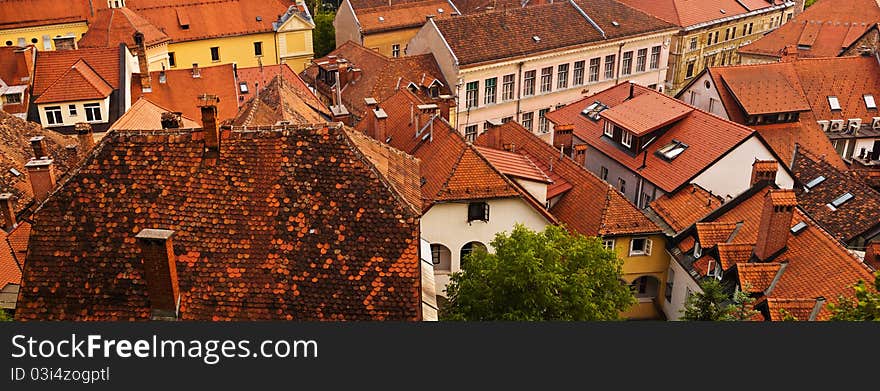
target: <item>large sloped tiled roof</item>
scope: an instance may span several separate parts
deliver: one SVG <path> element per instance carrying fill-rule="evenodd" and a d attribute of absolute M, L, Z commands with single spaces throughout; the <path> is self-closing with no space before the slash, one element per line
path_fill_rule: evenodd
<path fill-rule="evenodd" d="M 685 27 L 722 19 L 727 19 L 784 3 L 780 0 L 652 0 L 648 1 L 640 0 L 618 0 L 623 3 L 678 26 Z"/>
<path fill-rule="evenodd" d="M 693 108 L 668 99 L 658 94 L 640 94 L 602 112 L 602 117 L 611 121 L 639 136 L 650 132 L 680 119 L 689 114 Z"/>
<path fill-rule="evenodd" d="M 835 57 L 848 47 L 868 29 L 880 20 L 880 5 L 874 0 L 849 0 L 845 1 L 821 0 L 812 5 L 794 19 L 759 39 L 739 49 L 740 53 L 758 54 L 768 56 L 782 57 L 786 47 L 796 47 L 799 57 Z"/>
<path fill-rule="evenodd" d="M 540 169 L 525 155 L 496 149 L 477 146 L 477 150 L 490 161 L 491 164 L 504 174 L 511 177 L 526 179 L 533 181 L 551 183 L 551 179 Z"/>
<path fill-rule="evenodd" d="M 91 16 L 87 1 L 29 0 L 4 0 L 0 12 L 0 29 L 4 30 L 8 29 L 21 28 L 76 22 L 84 22 Z"/>
<path fill-rule="evenodd" d="M 27 59 L 32 54 L 35 49 L 33 47 L 25 48 L 2 46 L 0 49 L 0 79 L 7 85 L 28 85 L 30 81 L 30 67 L 33 63 Z"/>
<path fill-rule="evenodd" d="M 37 54 L 32 95 L 40 95 L 53 84 L 63 75 L 69 71 L 73 65 L 83 60 L 110 86 L 114 89 L 119 88 L 120 68 L 120 47 L 113 48 L 92 48 L 72 50 L 40 51 Z"/>
<path fill-rule="evenodd" d="M 125 114 L 121 116 L 111 125 L 110 130 L 158 130 L 162 129 L 161 117 L 163 113 L 172 112 L 172 110 L 158 105 L 145 98 L 140 98 L 133 104 Z M 193 119 L 182 115 L 183 128 L 194 128 L 201 127 L 200 123 Z"/>
<path fill-rule="evenodd" d="M 299 98 L 313 110 L 325 115 L 330 116 L 331 114 L 329 110 L 317 97 L 309 88 L 301 78 L 286 64 L 277 64 L 243 68 L 241 67 L 237 68 L 238 81 L 246 85 L 249 93 L 255 93 L 261 88 L 266 86 L 277 76 L 281 76 Z M 241 93 L 241 96 L 247 98 L 247 93 Z"/>
<path fill-rule="evenodd" d="M 576 4 L 602 31 L 594 27 L 575 6 L 566 1 L 494 12 L 475 13 L 434 22 L 457 59 L 460 66 L 471 65 L 504 59 L 508 59 L 555 50 L 589 45 L 619 38 L 674 29 L 673 25 L 634 9 L 614 0 L 591 2 L 577 0 Z"/>
<path fill-rule="evenodd" d="M 40 96 L 33 102 L 39 104 L 46 103 L 67 102 L 85 100 L 98 100 L 106 98 L 112 93 L 113 87 L 104 79 L 84 60 L 80 60 L 75 63 L 53 83 L 40 94 Z"/>
<path fill-rule="evenodd" d="M 792 170 L 800 186 L 795 187 L 799 203 L 811 216 L 837 239 L 846 242 L 863 233 L 868 232 L 880 226 L 880 194 L 854 175 L 840 170 L 804 148 L 799 148 L 795 156 Z M 826 205 L 847 193 L 852 194 L 853 198 L 833 210 Z M 808 190 L 804 185 L 821 177 L 825 179 Z"/>
<path fill-rule="evenodd" d="M 424 24 L 428 15 L 432 15 L 438 19 L 450 18 L 457 13 L 447 0 L 421 0 L 388 5 L 388 1 L 379 6 L 354 8 L 358 21 L 364 34 L 392 31 L 397 29 L 418 27 Z"/>
<path fill-rule="evenodd" d="M 547 114 L 547 118 L 557 125 L 574 125 L 574 135 L 613 159 L 635 171 L 652 183 L 667 192 L 675 191 L 740 143 L 753 136 L 753 130 L 694 108 L 670 97 L 642 86 L 628 83 L 622 83 L 596 94 L 570 104 Z M 618 106 L 629 100 L 631 89 L 635 98 L 645 94 L 653 94 L 671 104 L 691 109 L 689 113 L 674 123 L 652 143 L 651 152 L 669 143 L 674 139 L 688 145 L 687 150 L 672 161 L 668 161 L 650 152 L 644 158 L 642 154 L 631 156 L 603 138 L 602 121 L 595 122 L 581 114 L 586 107 L 598 101 L 611 108 Z"/>
<path fill-rule="evenodd" d="M 314 109 L 311 101 L 302 98 L 307 95 L 301 92 L 290 82 L 281 76 L 277 76 L 266 85 L 258 90 L 254 96 L 246 102 L 232 122 L 236 126 L 274 125 L 280 122 L 296 123 L 303 124 L 324 122 L 326 117 L 322 112 Z M 324 106 L 318 106 L 320 110 Z"/>
<path fill-rule="evenodd" d="M 692 183 L 690 186 L 683 188 L 676 192 L 666 194 L 658 198 L 650 204 L 651 209 L 668 225 L 677 233 L 692 225 L 705 216 L 722 205 L 722 198 L 712 194 L 698 185 Z"/>
<path fill-rule="evenodd" d="M 568 227 L 584 235 L 619 235 L 653 233 L 660 232 L 660 228 L 615 189 L 568 158 L 560 158 L 557 150 L 516 123 L 510 122 L 497 127 L 491 128 L 477 139 L 477 144 L 490 147 L 494 144 L 501 146 L 512 143 L 515 147 L 515 152 L 525 155 L 544 172 L 551 172 L 572 186 L 564 192 L 549 210 L 551 214 Z"/>
<path fill-rule="evenodd" d="M 218 120 L 232 119 L 238 111 L 238 84 L 235 77 L 234 65 L 228 64 L 215 66 L 199 68 L 199 77 L 193 77 L 192 69 L 180 69 L 150 72 L 151 78 L 151 90 L 147 92 L 141 90 L 140 75 L 135 75 L 132 80 L 132 101 L 136 101 L 140 98 L 145 98 L 158 105 L 178 112 L 182 112 L 184 116 L 194 119 L 201 119 L 201 113 L 198 107 L 199 96 L 207 93 L 219 97 L 218 110 Z M 164 71 L 165 78 L 163 83 L 161 75 Z"/>
<path fill-rule="evenodd" d="M 278 127 L 257 131 L 223 130 L 217 158 L 204 154 L 204 133 L 200 130 L 149 132 L 110 132 L 80 167 L 34 214 L 31 240 L 16 316 L 18 320 L 149 320 L 149 299 L 136 235 L 145 228 L 171 229 L 181 297 L 179 319 L 187 320 L 420 320 L 419 214 L 394 191 L 371 156 L 375 151 L 361 150 L 350 132 L 338 125 L 310 127 Z"/>
<path fill-rule="evenodd" d="M 32 136 L 43 136 L 58 177 L 72 169 L 78 160 L 77 156 L 71 156 L 64 148 L 69 145 L 76 144 L 76 139 L 43 128 L 38 124 L 20 119 L 0 110 L 0 193 L 13 193 L 17 213 L 21 213 L 33 200 L 33 192 L 25 165 L 33 156 L 33 150 L 29 141 Z"/>
<path fill-rule="evenodd" d="M 137 48 L 134 38 L 135 33 L 143 33 L 144 45 L 150 46 L 171 40 L 165 33 L 131 9 L 123 7 L 121 8 L 103 9 L 96 12 L 96 16 L 90 20 L 88 32 L 78 42 L 78 46 L 83 48 L 94 47 L 118 47 L 119 43 L 124 43 L 131 49 Z"/>

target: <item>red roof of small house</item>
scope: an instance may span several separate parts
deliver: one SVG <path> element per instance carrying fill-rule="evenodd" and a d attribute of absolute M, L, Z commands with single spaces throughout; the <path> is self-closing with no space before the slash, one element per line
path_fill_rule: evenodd
<path fill-rule="evenodd" d="M 782 4 L 782 0 L 655 0 L 648 1 L 628 0 L 619 0 L 623 3 L 678 26 L 684 27 L 730 18 Z"/>
<path fill-rule="evenodd" d="M 0 48 L 0 78 L 7 86 L 22 85 L 29 85 L 33 63 L 33 57 L 35 49 L 33 46 L 22 48 L 11 46 L 4 46 Z"/>
<path fill-rule="evenodd" d="M 419 214 L 395 189 L 383 173 L 390 169 L 413 177 L 412 186 L 417 186 L 418 161 L 338 125 L 306 127 L 270 127 L 257 131 L 223 130 L 217 158 L 204 155 L 204 131 L 188 129 L 169 131 L 114 131 L 105 136 L 76 172 L 35 213 L 16 316 L 20 320 L 149 320 L 151 311 L 141 255 L 135 236 L 147 227 L 174 230 L 173 247 L 180 290 L 179 320 L 419 320 L 421 303 L 419 252 Z M 362 148 L 366 143 L 378 148 Z"/>
<path fill-rule="evenodd" d="M 247 99 L 248 94 L 254 94 L 261 88 L 267 86 L 277 76 L 281 76 L 288 85 L 293 88 L 293 92 L 307 105 L 312 109 L 328 116 L 332 115 L 326 105 L 319 100 L 312 91 L 298 75 L 286 64 L 280 64 L 278 65 L 268 65 L 244 68 L 239 67 L 237 71 L 239 83 L 244 83 L 247 89 L 246 93 L 239 90 L 241 96 L 246 98 L 239 103 L 244 103 Z"/>
<path fill-rule="evenodd" d="M 7 285 L 12 284 L 19 285 L 21 281 L 21 269 L 16 259 L 12 248 L 8 241 L 7 242 L 8 234 L 4 231 L 0 229 L 0 290 L 3 290 Z"/>
<path fill-rule="evenodd" d="M 32 94 L 36 96 L 42 95 L 47 89 L 58 81 L 61 76 L 70 71 L 71 67 L 78 62 L 83 61 L 113 89 L 118 89 L 120 80 L 120 48 L 92 48 L 72 50 L 38 51 L 36 59 L 33 88 Z"/>
<path fill-rule="evenodd" d="M 770 263 L 737 263 L 737 271 L 741 285 L 741 289 L 745 290 L 750 293 L 762 293 L 769 288 L 773 280 L 777 275 L 782 265 L 781 263 L 772 262 Z"/>
<path fill-rule="evenodd" d="M 792 68 L 784 63 L 777 63 L 764 66 L 743 66 L 736 71 L 730 72 L 720 69 L 720 78 L 738 104 L 747 113 L 751 115 L 811 110 L 809 104 L 801 92 L 802 88 L 797 76 Z"/>
<path fill-rule="evenodd" d="M 689 114 L 693 108 L 668 99 L 659 94 L 642 94 L 601 112 L 602 117 L 615 123 L 636 135 L 643 135 L 681 119 Z"/>
<path fill-rule="evenodd" d="M 679 105 L 681 111 L 689 110 L 688 114 L 669 125 L 669 129 L 652 142 L 646 157 L 641 154 L 633 156 L 623 151 L 603 137 L 603 122 L 590 120 L 581 112 L 588 106 L 598 101 L 612 109 L 630 99 L 631 83 L 622 83 L 551 112 L 546 117 L 556 125 L 574 125 L 574 135 L 602 153 L 631 169 L 638 172 L 649 181 L 667 192 L 672 192 L 688 182 L 738 145 L 754 135 L 751 129 L 694 108 L 682 102 L 645 87 L 633 84 L 632 91 L 635 98 L 645 94 L 656 95 L 656 99 L 650 99 L 649 102 L 660 102 L 665 100 L 669 106 Z M 687 144 L 688 148 L 671 162 L 653 153 L 674 140 Z"/>
<path fill-rule="evenodd" d="M 544 172 L 551 173 L 551 178 L 558 175 L 569 187 L 556 196 L 560 197 L 548 211 L 569 228 L 588 236 L 598 235 L 605 236 L 656 233 L 661 229 L 614 188 L 568 158 L 560 158 L 559 151 L 516 123 L 509 122 L 500 126 L 491 128 L 478 137 L 477 144 L 486 147 L 501 147 L 511 145 L 516 153 L 524 154 Z"/>
<path fill-rule="evenodd" d="M 525 179 L 533 181 L 548 183 L 552 183 L 551 179 L 540 169 L 525 155 L 496 149 L 477 146 L 477 150 L 494 166 L 500 171 L 507 176 Z"/>
<path fill-rule="evenodd" d="M 141 89 L 140 75 L 135 75 L 132 80 L 132 100 L 135 101 L 143 97 L 158 105 L 174 111 L 181 112 L 187 117 L 197 120 L 201 119 L 201 112 L 198 106 L 198 97 L 206 93 L 213 94 L 219 98 L 218 109 L 218 120 L 230 119 L 235 116 L 238 111 L 238 85 L 235 77 L 234 66 L 230 64 L 199 68 L 199 77 L 193 77 L 193 72 L 190 68 L 150 72 L 151 80 L 151 92 L 146 92 Z M 165 81 L 161 81 L 163 72 Z"/>
<path fill-rule="evenodd" d="M 51 85 L 43 91 L 40 95 L 34 102 L 38 104 L 90 100 L 99 100 L 109 97 L 114 88 L 105 80 L 84 60 L 80 60 L 75 63 Z"/>
<path fill-rule="evenodd" d="M 797 56 L 802 57 L 834 57 L 839 55 L 867 30 L 880 20 L 880 5 L 874 0 L 850 0 L 844 1 L 820 0 L 806 9 L 803 13 L 757 40 L 739 49 L 739 53 L 745 53 L 776 57 L 782 57 L 787 46 L 797 48 Z"/>
<path fill-rule="evenodd" d="M 89 30 L 78 42 L 78 47 L 86 48 L 91 47 L 117 47 L 122 42 L 129 48 L 133 50 L 137 47 L 134 37 L 136 33 L 143 34 L 144 43 L 147 47 L 170 41 L 169 37 L 161 30 L 133 10 L 125 7 L 98 10 L 89 23 Z"/>

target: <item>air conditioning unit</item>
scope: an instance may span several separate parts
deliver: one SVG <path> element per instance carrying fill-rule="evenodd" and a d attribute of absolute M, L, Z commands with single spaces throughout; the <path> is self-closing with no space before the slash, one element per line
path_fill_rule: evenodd
<path fill-rule="evenodd" d="M 827 132 L 829 129 L 830 122 L 826 120 L 821 120 L 817 121 L 818 124 L 822 130 Z"/>
<path fill-rule="evenodd" d="M 873 117 L 872 120 L 872 125 L 871 125 L 873 129 L 880 129 L 880 117 Z"/>
<path fill-rule="evenodd" d="M 832 132 L 839 132 L 842 130 L 843 126 L 843 120 L 834 120 L 830 121 L 829 131 Z"/>
<path fill-rule="evenodd" d="M 853 119 L 849 119 L 847 123 L 847 126 L 849 130 L 857 130 L 861 125 L 861 119 L 859 118 L 855 118 Z"/>

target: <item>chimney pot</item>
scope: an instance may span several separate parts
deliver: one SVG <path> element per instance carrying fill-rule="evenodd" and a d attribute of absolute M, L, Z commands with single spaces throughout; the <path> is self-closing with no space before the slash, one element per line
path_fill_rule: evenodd
<path fill-rule="evenodd" d="M 790 189 L 775 189 L 767 192 L 765 196 L 763 208 L 758 229 L 758 234 L 754 252 L 757 258 L 762 261 L 768 260 L 786 247 L 789 236 L 794 208 L 798 205 L 794 191 Z"/>
<path fill-rule="evenodd" d="M 143 229 L 136 236 L 140 248 L 143 261 L 144 276 L 147 286 L 151 311 L 151 320 L 176 320 L 180 296 L 176 266 L 176 257 L 173 250 L 172 237 L 175 231 L 159 229 Z"/>
<path fill-rule="evenodd" d="M 39 159 L 48 156 L 48 151 L 46 147 L 45 138 L 44 136 L 35 136 L 29 139 L 34 154 L 34 158 Z"/>
<path fill-rule="evenodd" d="M 208 154 L 215 154 L 219 153 L 219 131 L 217 123 L 217 108 L 216 104 L 220 101 L 217 96 L 209 94 L 202 94 L 199 98 L 201 102 L 199 106 L 201 111 L 203 131 L 205 132 L 205 144 Z"/>
<path fill-rule="evenodd" d="M 8 231 L 15 227 L 16 223 L 15 206 L 15 202 L 13 198 L 13 194 L 9 193 L 0 194 L 0 210 L 2 210 L 3 218 L 4 218 L 3 223 L 5 225 L 2 227 Z"/>
<path fill-rule="evenodd" d="M 83 153 L 88 153 L 94 146 L 94 140 L 92 128 L 90 124 L 81 122 L 75 124 L 75 129 L 77 134 L 78 142 Z"/>
<path fill-rule="evenodd" d="M 569 124 L 564 125 L 557 125 L 554 127 L 553 144 L 557 147 L 562 147 L 564 155 L 570 156 L 572 152 L 573 140 L 573 125 Z"/>
<path fill-rule="evenodd" d="M 772 160 L 756 160 L 753 163 L 750 183 L 750 187 L 753 187 L 759 183 L 765 182 L 768 183 L 775 183 L 775 180 L 778 169 L 778 165 L 776 161 Z"/>
<path fill-rule="evenodd" d="M 44 201 L 55 187 L 55 179 L 53 167 L 53 159 L 41 158 L 39 159 L 31 159 L 25 166 L 28 172 L 28 176 L 31 183 L 34 198 L 38 203 Z"/>
<path fill-rule="evenodd" d="M 181 128 L 183 124 L 181 112 L 163 112 L 161 115 L 161 124 L 163 129 L 176 129 Z"/>

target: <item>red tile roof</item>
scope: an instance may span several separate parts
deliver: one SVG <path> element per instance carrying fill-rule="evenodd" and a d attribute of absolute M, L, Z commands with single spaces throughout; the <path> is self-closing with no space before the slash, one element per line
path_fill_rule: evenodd
<path fill-rule="evenodd" d="M 643 155 L 633 156 L 623 151 L 603 138 L 603 121 L 595 122 L 580 113 L 589 105 L 598 101 L 612 108 L 627 101 L 630 93 L 630 83 L 623 83 L 546 114 L 547 118 L 557 125 L 573 125 L 575 136 L 603 153 L 634 171 L 638 171 L 640 175 L 666 192 L 672 192 L 685 184 L 736 146 L 753 136 L 754 132 L 746 127 L 693 108 L 673 98 L 639 85 L 632 85 L 635 98 L 644 94 L 653 94 L 674 104 L 693 109 L 688 114 L 676 122 L 653 142 L 649 149 L 652 152 L 676 140 L 688 145 L 688 149 L 672 161 L 668 161 L 652 153 L 648 152 L 643 169 Z"/>
<path fill-rule="evenodd" d="M 575 6 L 566 1 L 520 8 L 509 9 L 504 12 L 483 12 L 435 21 L 440 32 L 456 57 L 460 66 L 471 65 L 589 45 L 602 43 L 619 38 L 673 30 L 673 25 L 613 0 L 599 2 L 576 0 L 576 4 L 605 32 L 605 36 L 588 21 Z"/>
<path fill-rule="evenodd" d="M 32 94 L 36 96 L 40 95 L 53 84 L 63 75 L 68 72 L 73 65 L 80 61 L 84 61 L 109 85 L 114 89 L 119 89 L 120 67 L 120 48 L 93 48 L 73 50 L 38 51 L 36 59 L 33 88 Z"/>
<path fill-rule="evenodd" d="M 33 62 L 33 57 L 35 49 L 32 45 L 26 48 L 0 46 L 0 78 L 7 86 L 22 85 L 29 85 Z"/>
<path fill-rule="evenodd" d="M 710 248 L 722 243 L 726 243 L 732 239 L 733 234 L 737 227 L 737 223 L 733 222 L 698 222 L 696 225 L 696 229 L 698 240 L 702 248 Z"/>
<path fill-rule="evenodd" d="M 792 316 L 795 320 L 800 321 L 818 320 L 820 321 L 829 319 L 830 313 L 824 305 L 820 307 L 815 319 L 810 319 L 817 305 L 817 299 L 791 299 L 769 298 L 767 301 L 770 317 L 772 321 L 782 321 L 786 320 L 786 316 Z"/>
<path fill-rule="evenodd" d="M 136 12 L 128 8 L 121 8 L 104 9 L 96 12 L 95 17 L 91 19 L 88 31 L 78 43 L 78 47 L 86 48 L 90 47 L 115 48 L 122 42 L 130 49 L 134 51 L 137 47 L 133 36 L 138 32 L 144 35 L 144 45 L 150 46 L 170 41 L 169 37 L 163 32 Z"/>
<path fill-rule="evenodd" d="M 736 264 L 749 261 L 753 252 L 754 246 L 750 244 L 734 243 L 717 243 L 718 259 L 720 262 L 723 270 L 728 270 Z"/>
<path fill-rule="evenodd" d="M 281 64 L 277 65 L 268 65 L 244 68 L 239 67 L 237 71 L 239 83 L 245 83 L 248 89 L 248 93 L 241 93 L 247 100 L 247 94 L 251 94 L 266 86 L 277 76 L 281 76 L 294 88 L 294 92 L 312 109 L 326 115 L 330 115 L 330 111 L 315 95 L 312 91 L 298 75 L 286 64 Z"/>
<path fill-rule="evenodd" d="M 661 230 L 639 210 L 614 188 L 568 158 L 560 158 L 557 150 L 518 124 L 510 122 L 498 127 L 491 128 L 477 139 L 477 144 L 488 147 L 501 147 L 506 144 L 514 144 L 516 152 L 524 154 L 543 171 L 550 173 L 551 179 L 556 180 L 553 176 L 558 176 L 571 186 L 563 193 L 550 209 L 550 213 L 569 228 L 588 236 L 600 235 L 605 236 L 657 233 Z"/>
<path fill-rule="evenodd" d="M 433 15 L 437 19 L 451 18 L 456 12 L 447 0 L 422 0 L 420 1 L 411 1 L 389 5 L 387 1 L 382 6 L 354 8 L 357 19 L 364 34 L 368 34 L 422 26 L 425 22 L 428 15 Z"/>
<path fill-rule="evenodd" d="M 31 0 L 4 0 L 3 5 L 0 9 L 0 30 L 41 26 L 46 26 L 56 24 L 79 22 L 84 22 L 88 19 L 90 14 L 88 2 L 84 1 Z"/>
<path fill-rule="evenodd" d="M 779 271 L 782 265 L 781 263 L 771 262 L 773 263 L 736 263 L 737 271 L 742 289 L 748 288 L 748 293 L 762 293 L 769 287 Z"/>
<path fill-rule="evenodd" d="M 643 135 L 679 120 L 691 113 L 693 108 L 668 99 L 659 94 L 642 94 L 601 112 L 602 117 L 613 122 L 639 136 Z"/>
<path fill-rule="evenodd" d="M 190 130 L 158 132 L 113 132 L 107 135 L 78 170 L 34 215 L 31 241 L 16 316 L 18 320 L 146 320 L 150 318 L 149 297 L 135 235 L 145 228 L 173 229 L 180 294 L 180 320 L 420 320 L 419 215 L 390 187 L 370 156 L 374 151 L 361 150 L 350 132 L 340 127 L 315 126 L 252 131 L 223 131 L 218 158 L 205 158 L 203 132 Z M 59 231 L 58 221 L 88 220 L 89 224 L 64 224 Z"/>
<path fill-rule="evenodd" d="M 677 233 L 692 225 L 705 216 L 722 205 L 722 198 L 712 194 L 698 185 L 692 183 L 690 186 L 682 188 L 676 192 L 663 195 L 650 204 L 651 209 L 668 225 Z"/>
<path fill-rule="evenodd" d="M 162 130 L 161 117 L 163 113 L 174 111 L 158 105 L 145 98 L 140 98 L 133 104 L 126 113 L 118 118 L 110 127 L 111 130 Z M 182 116 L 183 124 L 182 128 L 196 128 L 201 127 L 201 123 L 189 117 Z"/>
<path fill-rule="evenodd" d="M 810 110 L 810 106 L 801 92 L 801 85 L 797 76 L 790 67 L 783 63 L 779 63 L 756 67 L 740 67 L 738 71 L 730 72 L 721 71 L 720 78 L 738 104 L 750 115 Z"/>
<path fill-rule="evenodd" d="M 772 7 L 784 3 L 779 0 L 655 0 L 648 1 L 640 0 L 618 0 L 623 3 L 678 26 L 685 27 L 743 15 L 754 11 Z"/>
<path fill-rule="evenodd" d="M 38 104 L 47 103 L 66 102 L 86 100 L 98 100 L 106 98 L 112 93 L 113 87 L 104 79 L 84 60 L 80 60 L 75 63 L 51 85 L 43 91 L 40 95 L 34 102 Z"/>
<path fill-rule="evenodd" d="M 296 75 L 293 82 L 279 75 L 258 90 L 239 111 L 232 123 L 236 126 L 274 125 L 281 122 L 305 124 L 325 122 L 330 116 L 329 111 L 322 105 L 315 107 L 316 98 L 306 89 L 298 88 L 301 83 Z"/>
<path fill-rule="evenodd" d="M 799 202 L 805 211 L 836 238 L 844 242 L 849 242 L 858 236 L 864 234 L 870 235 L 864 239 L 871 239 L 870 232 L 880 228 L 880 194 L 854 175 L 836 168 L 825 160 L 804 148 L 799 148 L 795 156 L 792 170 L 800 186 L 795 186 Z M 832 210 L 827 205 L 846 193 L 852 194 L 853 198 Z M 804 185 L 821 176 L 826 179 L 808 190 Z"/>
<path fill-rule="evenodd" d="M 181 112 L 187 117 L 200 120 L 202 114 L 197 106 L 199 95 L 209 93 L 217 96 L 220 100 L 218 104 L 218 119 L 223 120 L 233 118 L 238 111 L 238 84 L 235 78 L 234 66 L 230 64 L 199 68 L 200 77 L 194 78 L 191 69 L 164 70 L 166 82 L 161 82 L 161 71 L 150 72 L 152 88 L 150 92 L 141 91 L 140 75 L 135 75 L 132 80 L 132 102 L 142 97 L 147 99 L 156 104 L 174 111 Z"/>
<path fill-rule="evenodd" d="M 844 2 L 832 0 L 821 0 L 812 5 L 791 21 L 750 44 L 740 48 L 738 52 L 769 56 L 782 57 L 786 47 L 802 45 L 809 45 L 809 49 L 802 46 L 797 51 L 798 57 L 836 57 L 857 38 L 880 19 L 880 5 L 874 0 L 848 0 Z"/>
<path fill-rule="evenodd" d="M 529 159 L 529 157 L 523 154 L 510 152 L 496 149 L 477 146 L 477 150 L 494 166 L 500 171 L 507 176 L 525 179 L 533 181 L 548 183 L 552 183 L 551 179 Z"/>
<path fill-rule="evenodd" d="M 8 235 L 5 231 L 0 230 L 0 290 L 3 290 L 7 285 L 12 284 L 18 285 L 21 281 L 21 269 L 16 259 L 12 249 L 7 239 Z"/>

